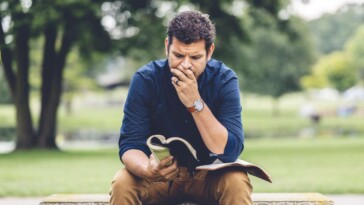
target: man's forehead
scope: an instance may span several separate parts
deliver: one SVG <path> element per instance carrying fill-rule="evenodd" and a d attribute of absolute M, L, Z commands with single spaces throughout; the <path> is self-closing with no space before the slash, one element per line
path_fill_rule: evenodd
<path fill-rule="evenodd" d="M 205 51 L 205 40 L 201 40 L 187 44 L 182 42 L 175 38 L 174 37 L 172 44 L 172 50 L 173 52 L 182 53 L 188 52 L 192 54 L 197 54 L 204 53 Z"/>

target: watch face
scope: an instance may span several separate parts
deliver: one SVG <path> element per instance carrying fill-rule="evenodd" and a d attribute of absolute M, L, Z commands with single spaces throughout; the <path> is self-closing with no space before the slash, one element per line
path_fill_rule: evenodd
<path fill-rule="evenodd" d="M 197 100 L 196 99 L 195 104 L 194 106 L 196 111 L 198 112 L 202 110 L 204 106 L 204 104 L 201 100 Z"/>

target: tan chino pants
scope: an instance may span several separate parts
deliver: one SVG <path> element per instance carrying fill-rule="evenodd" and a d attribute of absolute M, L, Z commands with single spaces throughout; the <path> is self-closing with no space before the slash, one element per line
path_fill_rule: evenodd
<path fill-rule="evenodd" d="M 156 182 L 152 183 L 135 176 L 124 168 L 117 172 L 112 182 L 110 194 L 110 205 L 173 205 L 183 202 L 190 201 L 201 204 L 210 205 L 251 205 L 252 203 L 251 197 L 252 189 L 249 179 L 245 171 L 241 168 L 231 167 L 215 171 L 198 171 L 191 177 L 185 168 L 181 167 L 180 172 L 178 177 L 174 179 L 170 189 L 168 192 L 169 182 Z"/>

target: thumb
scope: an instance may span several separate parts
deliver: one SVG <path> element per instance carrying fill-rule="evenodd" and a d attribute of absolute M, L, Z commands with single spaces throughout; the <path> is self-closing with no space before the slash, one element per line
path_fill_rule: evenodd
<path fill-rule="evenodd" d="M 150 162 L 154 163 L 158 163 L 158 161 L 155 157 L 154 154 L 151 154 L 149 160 L 150 158 Z"/>

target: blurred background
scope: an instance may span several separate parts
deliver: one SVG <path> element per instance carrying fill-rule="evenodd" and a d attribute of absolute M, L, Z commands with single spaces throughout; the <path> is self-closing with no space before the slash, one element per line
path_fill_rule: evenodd
<path fill-rule="evenodd" d="M 118 158 L 117 140 L 123 114 L 123 107 L 132 75 L 141 66 L 154 59 L 164 58 L 164 42 L 167 23 L 177 12 L 195 9 L 208 13 L 217 28 L 216 48 L 213 57 L 224 62 L 238 74 L 242 93 L 243 119 L 246 140 L 244 152 L 241 158 L 259 165 L 272 175 L 273 184 L 268 184 L 252 177 L 255 192 L 320 192 L 324 194 L 364 194 L 364 63 L 364 0 L 351 1 L 347 0 L 324 1 L 314 0 L 200 0 L 132 0 L 116 1 L 94 0 L 57 0 L 53 1 L 31 0 L 0 0 L 0 45 L 1 53 L 0 76 L 0 196 L 33 197 L 45 196 L 56 193 L 108 193 L 109 185 L 114 173 L 122 166 Z"/>

